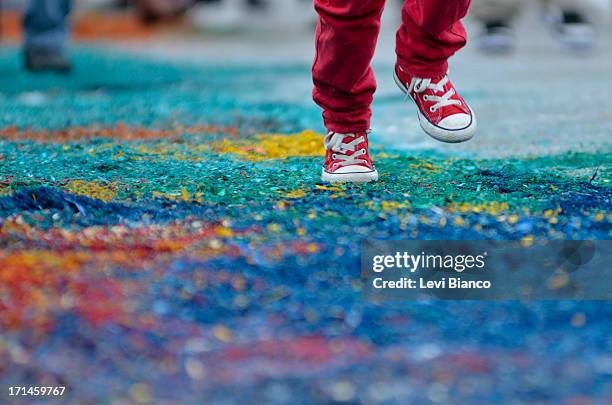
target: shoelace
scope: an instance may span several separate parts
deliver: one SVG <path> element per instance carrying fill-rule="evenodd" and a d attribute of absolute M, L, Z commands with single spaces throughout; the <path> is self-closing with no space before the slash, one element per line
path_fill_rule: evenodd
<path fill-rule="evenodd" d="M 363 159 L 359 159 L 359 157 L 367 153 L 365 149 L 356 150 L 357 145 L 365 141 L 364 136 L 360 136 L 348 143 L 344 143 L 344 138 L 352 134 L 343 134 L 331 132 L 324 138 L 324 144 L 326 149 L 335 152 L 331 157 L 335 160 L 340 160 L 337 165 L 342 166 L 346 166 L 363 164 L 367 165 L 367 161 Z M 350 151 L 355 152 L 349 156 L 344 153 Z"/>
<path fill-rule="evenodd" d="M 411 82 L 408 87 L 407 98 L 413 91 L 416 93 L 422 93 L 429 89 L 436 93 L 444 92 L 444 87 L 449 81 L 449 77 L 446 76 L 437 83 L 433 83 L 432 79 L 416 78 L 412 78 Z M 448 92 L 441 96 L 428 95 L 424 95 L 423 98 L 426 101 L 436 102 L 430 107 L 430 111 L 433 112 L 440 108 L 452 105 L 462 105 L 461 101 L 450 98 L 455 95 L 455 90 L 451 88 Z"/>

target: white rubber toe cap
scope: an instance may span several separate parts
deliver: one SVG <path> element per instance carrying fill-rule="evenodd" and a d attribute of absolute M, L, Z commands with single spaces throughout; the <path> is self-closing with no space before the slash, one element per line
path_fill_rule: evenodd
<path fill-rule="evenodd" d="M 468 141 L 474 136 L 477 127 L 476 118 L 473 114 L 457 114 L 444 118 L 437 126 L 428 121 L 426 117 L 419 111 L 419 121 L 424 131 L 436 140 L 448 143 L 458 143 Z"/>
<path fill-rule="evenodd" d="M 373 181 L 377 181 L 379 176 L 377 170 L 370 170 L 362 166 L 355 165 L 357 166 L 350 166 L 344 167 L 333 173 L 330 173 L 324 170 L 322 171 L 322 175 L 321 177 L 322 181 L 331 183 L 338 182 L 343 183 L 347 182 L 360 183 L 364 183 Z M 352 168 L 359 171 L 347 171 L 342 169 Z M 362 169 L 366 169 L 365 171 L 361 171 Z"/>
<path fill-rule="evenodd" d="M 472 122 L 472 116 L 468 114 L 455 114 L 445 118 L 439 122 L 438 126 L 446 130 L 459 130 L 464 129 L 470 126 Z"/>
<path fill-rule="evenodd" d="M 337 174 L 360 173 L 367 173 L 372 172 L 372 170 L 364 166 L 360 165 L 349 165 L 351 166 L 346 166 L 338 168 L 334 173 Z"/>

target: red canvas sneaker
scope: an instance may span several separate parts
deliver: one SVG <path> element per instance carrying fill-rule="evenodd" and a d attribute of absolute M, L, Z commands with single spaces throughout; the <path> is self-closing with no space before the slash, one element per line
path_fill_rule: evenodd
<path fill-rule="evenodd" d="M 326 157 L 322 174 L 322 180 L 325 182 L 349 182 L 362 183 L 378 180 L 378 173 L 374 167 L 369 155 L 368 132 L 342 134 L 331 132 L 325 137 L 324 142 L 326 150 Z"/>
<path fill-rule="evenodd" d="M 465 142 L 473 137 L 477 127 L 475 115 L 465 101 L 458 95 L 454 87 L 446 75 L 431 79 L 411 77 L 398 66 L 395 70 L 394 77 L 397 84 L 403 92 L 415 102 L 418 108 L 418 117 L 423 130 L 432 137 L 442 142 L 453 143 Z"/>

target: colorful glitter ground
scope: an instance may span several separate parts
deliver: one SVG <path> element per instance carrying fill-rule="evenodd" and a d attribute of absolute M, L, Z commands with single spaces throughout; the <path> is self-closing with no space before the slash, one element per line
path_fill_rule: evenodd
<path fill-rule="evenodd" d="M 296 66 L 254 68 L 178 66 L 78 51 L 74 76 L 31 76 L 20 71 L 16 51 L 1 57 L 0 179 L 0 402 L 5 403 L 8 385 L 66 385 L 70 389 L 60 403 L 76 404 L 329 403 L 399 404 L 412 403 L 534 403 L 603 404 L 612 402 L 612 305 L 606 302 L 492 303 L 375 303 L 362 300 L 359 279 L 359 245 L 363 238 L 484 239 L 610 239 L 611 150 L 511 160 L 457 158 L 425 151 L 413 155 L 375 145 L 374 152 L 382 180 L 367 186 L 331 186 L 318 183 L 321 148 L 319 113 L 308 100 L 288 101 L 279 96 L 277 77 L 308 83 L 308 67 Z"/>

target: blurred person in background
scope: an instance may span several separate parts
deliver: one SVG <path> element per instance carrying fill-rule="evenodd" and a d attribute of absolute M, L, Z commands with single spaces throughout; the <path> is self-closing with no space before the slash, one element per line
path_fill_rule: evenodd
<path fill-rule="evenodd" d="M 49 71 L 68 72 L 71 68 L 69 59 L 67 55 L 67 47 L 69 36 L 69 28 L 67 19 L 71 6 L 71 0 L 31 0 L 23 20 L 24 34 L 24 48 L 25 68 L 31 71 Z"/>
<path fill-rule="evenodd" d="M 563 46 L 571 50 L 588 50 L 594 47 L 597 39 L 596 25 L 603 22 L 604 17 L 609 11 L 609 0 L 540 0 L 545 12 L 545 20 L 550 26 L 554 34 Z M 516 17 L 527 3 L 523 0 L 472 0 L 472 13 L 482 26 L 482 32 L 479 39 L 479 46 L 482 51 L 489 53 L 506 53 L 512 51 L 515 46 L 515 34 L 513 26 Z"/>
<path fill-rule="evenodd" d="M 72 69 L 67 50 L 69 41 L 70 31 L 68 19 L 72 4 L 72 0 L 31 0 L 23 18 L 24 40 L 24 56 L 26 69 L 33 72 L 53 71 L 58 72 L 68 72 Z M 143 20 L 149 22 L 167 19 L 181 15 L 193 4 L 193 0 L 132 0 Z M 131 3 L 127 0 L 123 5 Z"/>

